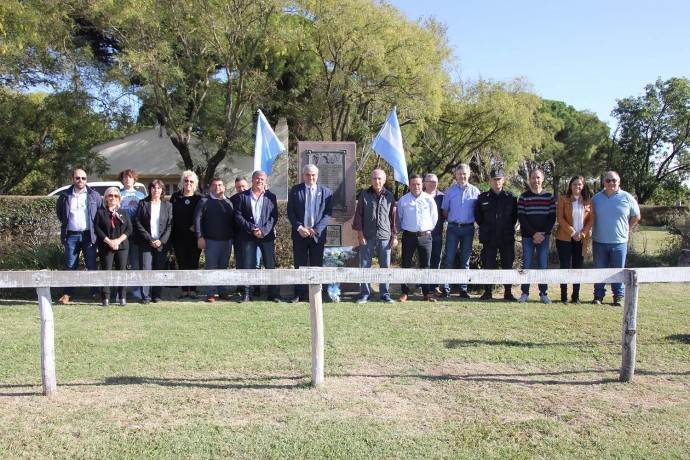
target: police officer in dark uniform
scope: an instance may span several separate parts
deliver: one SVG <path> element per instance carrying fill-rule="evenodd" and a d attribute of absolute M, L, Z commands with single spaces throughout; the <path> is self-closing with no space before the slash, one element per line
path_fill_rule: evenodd
<path fill-rule="evenodd" d="M 479 240 L 482 245 L 481 256 L 482 267 L 488 269 L 497 269 L 497 254 L 500 253 L 501 263 L 501 269 L 512 269 L 515 256 L 514 242 L 515 238 L 515 225 L 518 219 L 517 208 L 517 199 L 515 195 L 503 189 L 505 179 L 503 170 L 495 169 L 490 172 L 490 180 L 491 186 L 490 190 L 479 195 L 474 211 L 475 221 L 479 227 Z M 504 300 L 513 301 L 517 300 L 511 292 L 511 284 L 504 284 Z M 487 300 L 492 298 L 492 285 L 485 285 L 485 293 L 479 298 Z"/>

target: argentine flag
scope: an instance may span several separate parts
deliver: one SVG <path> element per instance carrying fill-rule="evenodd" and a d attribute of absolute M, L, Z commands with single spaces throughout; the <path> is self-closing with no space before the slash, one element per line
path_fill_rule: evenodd
<path fill-rule="evenodd" d="M 254 169 L 264 171 L 268 177 L 272 172 L 272 166 L 276 158 L 286 149 L 277 137 L 261 110 L 258 110 L 258 116 L 256 132 L 254 159 Z"/>
<path fill-rule="evenodd" d="M 409 186 L 409 182 L 406 161 L 403 148 L 403 144 L 401 132 L 396 113 L 396 107 L 394 107 L 371 145 L 371 149 L 374 151 L 391 165 L 394 171 L 394 176 L 395 180 Z"/>

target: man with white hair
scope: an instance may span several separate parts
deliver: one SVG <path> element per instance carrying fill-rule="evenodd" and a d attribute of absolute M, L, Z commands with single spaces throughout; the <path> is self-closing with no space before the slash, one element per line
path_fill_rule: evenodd
<path fill-rule="evenodd" d="M 319 267 L 323 266 L 323 258 L 326 239 L 326 227 L 330 221 L 333 209 L 332 200 L 332 190 L 317 183 L 319 171 L 315 164 L 307 164 L 303 169 L 303 182 L 292 187 L 288 196 L 287 211 L 292 230 L 294 269 L 303 266 Z M 307 301 L 306 285 L 295 285 L 292 303 Z"/>

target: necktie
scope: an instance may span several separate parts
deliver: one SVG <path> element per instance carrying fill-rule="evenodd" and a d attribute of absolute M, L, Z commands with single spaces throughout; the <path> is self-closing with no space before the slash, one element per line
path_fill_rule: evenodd
<path fill-rule="evenodd" d="M 307 197 L 306 204 L 305 221 L 306 225 L 310 228 L 312 228 L 314 224 L 313 211 L 313 196 L 311 187 L 307 187 Z"/>

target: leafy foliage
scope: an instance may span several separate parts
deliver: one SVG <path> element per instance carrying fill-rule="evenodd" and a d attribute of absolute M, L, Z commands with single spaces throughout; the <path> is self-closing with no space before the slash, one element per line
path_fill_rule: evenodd
<path fill-rule="evenodd" d="M 623 185 L 635 193 L 640 203 L 644 203 L 652 199 L 656 190 L 664 183 L 671 184 L 687 179 L 690 172 L 690 153 L 688 149 L 690 141 L 690 81 L 686 78 L 672 78 L 666 81 L 659 79 L 654 84 L 646 85 L 643 96 L 626 98 L 619 101 L 613 112 L 619 123 L 612 155 L 612 167 L 619 171 Z"/>

